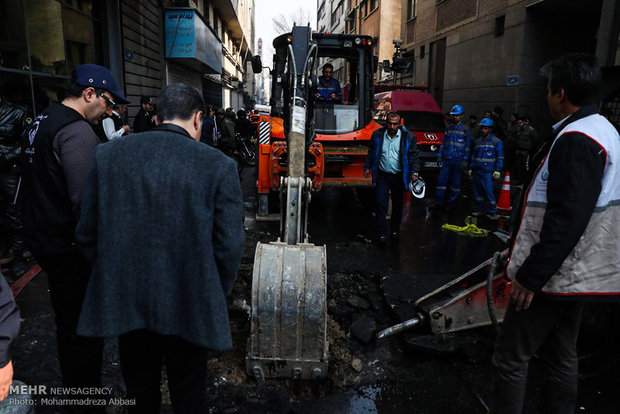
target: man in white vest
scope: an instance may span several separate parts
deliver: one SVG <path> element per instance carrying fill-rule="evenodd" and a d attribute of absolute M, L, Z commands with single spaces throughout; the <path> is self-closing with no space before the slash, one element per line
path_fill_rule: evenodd
<path fill-rule="evenodd" d="M 582 54 L 571 54 L 553 60 L 543 66 L 541 73 L 547 80 L 547 103 L 554 122 L 553 135 L 534 158 L 535 171 L 522 201 L 522 217 L 515 227 L 514 241 L 505 274 L 512 280 L 511 302 L 507 310 L 501 332 L 497 338 L 492 362 L 494 367 L 494 383 L 491 401 L 491 413 L 522 413 L 528 365 L 535 353 L 541 358 L 544 375 L 542 389 L 541 412 L 557 414 L 574 413 L 577 395 L 578 361 L 576 346 L 583 300 L 617 299 L 620 293 L 620 138 L 617 131 L 598 111 L 595 104 L 601 84 L 601 72 L 594 56 Z"/>

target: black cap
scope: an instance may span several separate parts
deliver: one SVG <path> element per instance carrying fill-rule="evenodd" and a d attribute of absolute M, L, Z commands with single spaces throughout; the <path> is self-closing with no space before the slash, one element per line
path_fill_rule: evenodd
<path fill-rule="evenodd" d="M 143 104 L 153 104 L 152 98 L 149 96 L 142 96 L 140 100 L 140 103 Z"/>
<path fill-rule="evenodd" d="M 85 64 L 77 66 L 74 70 L 72 80 L 81 86 L 92 87 L 99 89 L 103 89 L 111 93 L 115 99 L 115 103 L 122 104 L 128 103 L 130 102 L 118 89 L 116 81 L 111 72 L 105 67 L 93 64 Z"/>

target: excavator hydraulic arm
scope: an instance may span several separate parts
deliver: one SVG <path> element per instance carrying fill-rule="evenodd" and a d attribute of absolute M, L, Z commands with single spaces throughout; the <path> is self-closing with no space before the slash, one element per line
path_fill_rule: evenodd
<path fill-rule="evenodd" d="M 326 248 L 308 243 L 307 228 L 310 193 L 315 185 L 307 170 L 305 155 L 309 148 L 312 154 L 322 155 L 321 149 L 312 143 L 307 126 L 312 120 L 306 111 L 307 101 L 310 97 L 310 75 L 317 63 L 317 46 L 313 44 L 310 27 L 296 26 L 292 32 L 288 51 L 286 79 L 290 101 L 288 105 L 289 126 L 286 136 L 286 148 L 280 152 L 287 154 L 287 175 L 281 178 L 280 188 L 282 204 L 280 222 L 280 237 L 277 242 L 257 244 L 254 263 L 252 293 L 251 332 L 246 360 L 246 372 L 262 384 L 266 378 L 285 377 L 309 379 L 326 377 L 328 364 L 328 345 L 326 335 L 326 283 L 327 279 Z"/>

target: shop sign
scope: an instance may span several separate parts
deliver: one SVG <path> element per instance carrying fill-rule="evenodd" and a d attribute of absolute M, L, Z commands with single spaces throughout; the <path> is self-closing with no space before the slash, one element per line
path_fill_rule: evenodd
<path fill-rule="evenodd" d="M 211 72 L 216 73 L 220 73 L 222 69 L 222 48 L 221 43 L 194 9 L 167 9 L 165 12 L 165 54 L 166 58 L 173 58 L 181 60 L 189 59 L 198 61 L 206 65 Z"/>

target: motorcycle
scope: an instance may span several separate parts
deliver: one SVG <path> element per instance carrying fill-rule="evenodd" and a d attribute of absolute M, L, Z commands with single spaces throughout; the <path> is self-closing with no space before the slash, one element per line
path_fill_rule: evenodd
<path fill-rule="evenodd" d="M 254 166 L 256 161 L 256 146 L 257 141 L 256 137 L 252 136 L 243 136 L 237 132 L 235 135 L 237 146 L 236 153 L 238 162 L 247 165 Z"/>

